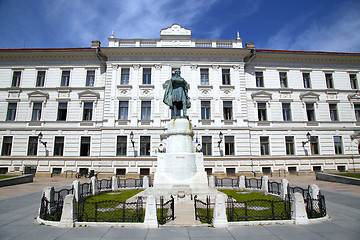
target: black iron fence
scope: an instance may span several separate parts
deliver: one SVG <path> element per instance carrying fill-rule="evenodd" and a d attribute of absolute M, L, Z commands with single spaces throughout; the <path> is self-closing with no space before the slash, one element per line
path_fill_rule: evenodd
<path fill-rule="evenodd" d="M 92 183 L 90 182 L 91 183 L 87 183 L 79 184 L 79 191 L 80 199 L 84 199 L 88 197 L 92 196 Z"/>
<path fill-rule="evenodd" d="M 245 176 L 245 186 L 246 188 L 261 189 L 262 183 L 262 179 L 252 178 L 246 178 Z"/>
<path fill-rule="evenodd" d="M 97 186 L 99 190 L 99 191 L 103 192 L 104 191 L 111 191 L 112 189 L 112 179 L 100 179 L 99 181 L 98 179 L 98 183 Z"/>
<path fill-rule="evenodd" d="M 141 197 L 139 197 L 136 202 L 127 203 L 118 201 L 104 201 L 94 202 L 80 201 L 77 205 L 77 215 L 78 221 L 83 222 L 143 222 L 145 214 L 143 201 Z"/>
<path fill-rule="evenodd" d="M 306 199 L 309 194 L 309 185 L 307 189 L 297 186 L 290 186 L 290 183 L 288 186 L 287 193 L 292 196 L 295 193 L 301 193 L 304 199 Z"/>
<path fill-rule="evenodd" d="M 307 214 L 308 216 L 308 218 L 317 218 L 326 216 L 326 209 L 325 200 L 325 196 L 320 193 L 319 194 L 317 197 L 318 198 L 311 198 L 310 194 L 305 200 Z"/>
<path fill-rule="evenodd" d="M 241 202 L 237 202 L 234 198 L 229 197 L 226 202 L 227 208 L 226 210 L 227 214 L 228 221 L 243 221 L 266 220 L 285 220 L 291 218 L 291 208 L 290 201 L 286 200 L 282 201 L 282 200 L 275 201 L 262 199 L 256 200 L 252 200 Z"/>
<path fill-rule="evenodd" d="M 238 187 L 239 185 L 239 178 L 219 178 L 215 177 L 215 187 L 233 187 L 231 188 Z"/>
<path fill-rule="evenodd" d="M 171 199 L 165 202 L 164 203 L 164 198 L 162 195 L 160 198 L 160 203 L 158 204 L 157 213 L 158 221 L 161 226 L 171 220 L 173 220 L 175 219 L 174 206 L 174 199 L 172 195 L 171 198 Z"/>
<path fill-rule="evenodd" d="M 272 182 L 268 181 L 268 193 L 274 194 L 276 195 L 280 195 L 281 191 L 281 183 L 279 182 Z"/>
<path fill-rule="evenodd" d="M 60 221 L 62 212 L 63 204 L 63 200 L 59 201 L 56 200 L 52 201 L 47 200 L 47 199 L 44 194 L 41 200 L 41 203 L 39 217 L 44 220 L 53 221 Z"/>
<path fill-rule="evenodd" d="M 214 203 L 212 203 L 210 202 L 210 198 L 208 195 L 206 198 L 206 202 L 200 201 L 202 200 L 197 199 L 197 194 L 194 198 L 195 215 L 195 219 L 198 220 L 199 220 L 203 223 L 206 223 L 211 224 L 212 222 L 213 213 Z"/>
<path fill-rule="evenodd" d="M 118 178 L 118 188 L 141 188 L 143 187 L 143 183 L 142 179 L 129 178 L 125 179 Z"/>

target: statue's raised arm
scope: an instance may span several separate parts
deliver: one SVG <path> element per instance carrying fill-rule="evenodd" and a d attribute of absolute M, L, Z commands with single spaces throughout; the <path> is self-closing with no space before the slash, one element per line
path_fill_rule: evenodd
<path fill-rule="evenodd" d="M 175 72 L 175 76 L 171 78 L 169 82 L 165 91 L 163 102 L 167 105 L 172 109 L 174 110 L 174 117 L 172 118 L 182 117 L 177 115 L 178 114 L 178 110 L 183 110 L 183 116 L 187 118 L 187 108 L 190 108 L 191 106 L 190 98 L 188 96 L 188 85 L 186 81 L 180 76 L 180 70 L 176 68 Z"/>

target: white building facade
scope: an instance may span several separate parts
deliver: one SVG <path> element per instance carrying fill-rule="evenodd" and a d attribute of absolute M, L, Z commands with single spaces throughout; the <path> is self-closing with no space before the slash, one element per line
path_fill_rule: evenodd
<path fill-rule="evenodd" d="M 159 144 L 165 142 L 164 133 L 172 113 L 162 101 L 166 85 L 175 69 L 181 69 L 181 76 L 190 84 L 189 94 L 192 106 L 188 111 L 195 135 L 194 140 L 203 147 L 205 169 L 210 173 L 218 176 L 268 173 L 284 175 L 290 173 L 304 174 L 316 171 L 352 171 L 360 168 L 358 135 L 360 120 L 360 100 L 359 89 L 360 54 L 267 50 L 255 49 L 253 44 L 249 43 L 243 49 L 242 40 L 239 36 L 234 40 L 201 40 L 191 38 L 191 31 L 176 24 L 161 31 L 160 39 L 122 39 L 111 36 L 108 47 L 101 47 L 99 41 L 94 41 L 92 48 L 50 49 L 0 49 L 0 168 L 2 173 L 35 172 L 39 175 L 62 174 L 94 170 L 102 174 L 134 176 L 152 174 L 156 168 L 156 159 Z"/>

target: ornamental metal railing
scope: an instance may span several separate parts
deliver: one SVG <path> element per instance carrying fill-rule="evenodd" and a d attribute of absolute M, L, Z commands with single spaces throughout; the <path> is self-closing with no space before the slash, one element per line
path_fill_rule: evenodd
<path fill-rule="evenodd" d="M 89 183 L 85 183 L 79 184 L 79 191 L 80 199 L 84 199 L 89 197 L 92 196 L 92 184 L 91 182 Z"/>
<path fill-rule="evenodd" d="M 171 199 L 165 202 L 164 203 L 164 198 L 162 195 L 160 198 L 160 203 L 156 206 L 158 206 L 157 211 L 158 222 L 161 226 L 171 220 L 174 220 L 175 218 L 174 205 L 174 199 L 172 195 L 171 198 Z"/>
<path fill-rule="evenodd" d="M 142 179 L 129 178 L 125 179 L 118 178 L 118 188 L 141 188 L 143 187 L 143 183 Z"/>
<path fill-rule="evenodd" d="M 219 178 L 215 177 L 215 187 L 226 187 L 224 188 L 229 187 L 234 188 L 239 186 L 239 178 Z"/>
<path fill-rule="evenodd" d="M 245 187 L 248 188 L 257 189 L 261 189 L 262 185 L 262 179 L 252 178 L 246 178 L 245 176 Z"/>
<path fill-rule="evenodd" d="M 326 211 L 325 196 L 321 194 L 321 192 L 320 191 L 317 197 L 318 198 L 311 198 L 310 193 L 306 199 L 304 199 L 306 205 L 306 209 L 308 217 L 309 218 L 316 218 L 325 217 L 327 213 Z"/>
<path fill-rule="evenodd" d="M 268 193 L 274 194 L 276 195 L 280 195 L 281 191 L 281 183 L 279 182 L 272 182 L 268 181 Z"/>
<path fill-rule="evenodd" d="M 204 202 L 198 199 L 197 200 L 197 195 L 195 195 L 194 200 L 195 214 L 195 218 L 196 220 L 200 220 L 202 223 L 206 223 L 211 224 L 212 222 L 213 213 L 214 203 L 211 203 L 210 201 L 210 197 L 208 196 L 206 197 L 206 201 Z"/>
<path fill-rule="evenodd" d="M 107 191 L 111 191 L 112 189 L 112 179 L 100 179 L 102 180 L 98 180 L 97 185 L 99 191 L 102 192 Z"/>

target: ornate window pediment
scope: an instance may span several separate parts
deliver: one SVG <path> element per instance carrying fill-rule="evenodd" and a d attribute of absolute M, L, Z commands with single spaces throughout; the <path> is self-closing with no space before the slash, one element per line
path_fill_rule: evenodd
<path fill-rule="evenodd" d="M 86 90 L 78 93 L 79 99 L 84 100 L 98 100 L 100 96 L 100 94 L 91 90 Z"/>
<path fill-rule="evenodd" d="M 38 90 L 28 93 L 28 97 L 30 101 L 35 102 L 46 102 L 49 97 L 49 93 L 44 92 L 40 90 Z"/>
<path fill-rule="evenodd" d="M 305 92 L 307 93 L 303 93 L 299 95 L 300 99 L 305 102 L 315 102 L 319 101 L 319 96 L 321 96 L 317 94 L 312 92 Z"/>
<path fill-rule="evenodd" d="M 349 94 L 347 97 L 348 99 L 351 103 L 356 102 L 360 102 L 360 94 L 358 93 L 354 94 Z"/>
<path fill-rule="evenodd" d="M 252 99 L 257 102 L 267 102 L 271 100 L 272 100 L 272 94 L 263 90 L 261 91 L 259 91 L 255 93 L 251 94 Z"/>

